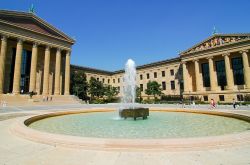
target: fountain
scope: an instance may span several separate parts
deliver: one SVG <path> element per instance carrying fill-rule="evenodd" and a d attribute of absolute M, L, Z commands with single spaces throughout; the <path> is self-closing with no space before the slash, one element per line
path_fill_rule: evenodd
<path fill-rule="evenodd" d="M 144 108 L 136 107 L 135 101 L 136 95 L 136 69 L 135 62 L 131 59 L 129 59 L 126 64 L 125 67 L 125 74 L 123 78 L 122 98 L 122 103 L 120 108 L 119 109 L 119 113 L 120 117 L 122 117 L 126 119 L 128 117 L 133 117 L 135 121 L 137 117 L 141 117 L 144 119 L 146 119 L 149 114 L 149 110 L 148 108 Z"/>

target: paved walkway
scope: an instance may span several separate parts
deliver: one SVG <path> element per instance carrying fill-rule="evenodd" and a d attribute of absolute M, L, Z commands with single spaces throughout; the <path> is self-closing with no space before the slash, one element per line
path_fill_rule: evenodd
<path fill-rule="evenodd" d="M 35 106 L 31 107 L 29 106 L 7 107 L 0 110 L 0 165 L 51 165 L 79 165 L 77 164 L 86 165 L 92 165 L 96 164 L 105 165 L 165 165 L 201 164 L 204 165 L 208 164 L 219 165 L 225 164 L 226 165 L 230 164 L 241 165 L 250 164 L 250 144 L 242 146 L 234 146 L 225 148 L 209 149 L 189 151 L 180 151 L 176 152 L 170 151 L 159 152 L 147 151 L 100 151 L 80 149 L 76 149 L 57 146 L 53 146 L 34 142 L 15 136 L 10 132 L 10 128 L 15 121 L 21 117 L 33 114 L 37 114 L 45 112 L 64 110 L 68 110 L 98 108 L 113 108 L 118 106 L 115 104 L 110 104 L 108 105 L 66 105 L 44 106 Z M 174 109 L 182 107 L 178 105 L 143 105 L 147 107 L 172 108 Z M 242 106 L 233 112 L 250 115 L 250 107 L 244 107 Z M 232 111 L 232 106 L 220 106 L 215 110 L 224 111 Z M 199 109 L 208 109 L 208 105 L 199 105 L 201 106 L 191 107 L 187 106 L 186 108 Z"/>

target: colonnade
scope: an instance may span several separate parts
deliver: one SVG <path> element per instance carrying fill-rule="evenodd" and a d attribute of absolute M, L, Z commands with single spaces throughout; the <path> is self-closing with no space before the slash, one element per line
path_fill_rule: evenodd
<path fill-rule="evenodd" d="M 187 60 L 182 62 L 183 69 L 184 89 L 184 93 L 195 92 L 191 90 L 190 91 L 190 86 L 189 77 L 188 66 L 187 66 L 189 62 L 193 62 L 194 64 L 194 72 L 196 88 L 196 92 L 199 92 L 203 90 L 203 84 L 202 75 L 200 69 L 200 65 L 199 61 L 202 59 L 204 62 L 204 58 L 195 58 L 197 59 Z M 225 71 L 227 82 L 226 90 L 233 90 L 234 86 L 234 81 L 233 70 L 231 66 L 230 67 L 231 60 L 230 62 L 230 57 L 232 53 L 224 53 L 226 54 L 221 54 L 224 59 L 225 65 Z M 238 52 L 242 55 L 243 69 L 244 75 L 245 89 L 250 89 L 250 72 L 249 61 L 248 50 L 242 50 Z M 217 91 L 218 89 L 217 75 L 214 65 L 215 61 L 213 56 L 205 58 L 207 60 L 209 67 L 210 87 L 210 91 Z"/>
<path fill-rule="evenodd" d="M 56 55 L 55 76 L 54 95 L 60 95 L 60 89 L 61 65 L 65 65 L 61 63 L 62 53 L 63 49 L 59 47 L 53 47 L 50 45 L 39 45 L 38 43 L 34 42 L 33 42 L 31 59 L 30 74 L 29 90 L 30 92 L 34 91 L 35 93 L 36 85 L 36 78 L 38 58 L 38 46 L 45 46 L 44 62 L 43 79 L 43 88 L 42 95 L 49 95 L 49 77 L 50 71 L 51 49 L 53 48 L 57 48 Z M 13 89 L 12 93 L 17 95 L 20 94 L 21 69 L 22 58 L 23 46 L 25 41 L 21 39 L 17 39 L 16 51 L 14 71 L 13 84 Z M 5 67 L 7 52 L 8 41 L 8 37 L 6 36 L 2 36 L 1 39 L 0 65 L 0 94 L 3 94 L 4 90 Z M 65 50 L 66 51 L 65 70 L 65 76 L 64 95 L 69 95 L 70 77 L 70 55 L 71 51 L 69 50 Z"/>

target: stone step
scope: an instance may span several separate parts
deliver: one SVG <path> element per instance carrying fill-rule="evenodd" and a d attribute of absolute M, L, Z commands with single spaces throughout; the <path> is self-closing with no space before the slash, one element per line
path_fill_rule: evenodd
<path fill-rule="evenodd" d="M 0 104 L 6 103 L 9 106 L 14 105 L 12 106 L 19 105 L 34 105 L 55 104 L 78 104 L 82 103 L 80 99 L 78 97 L 69 95 L 70 96 L 66 96 L 60 95 L 62 96 L 56 96 L 52 95 L 52 96 L 48 96 L 48 100 L 47 102 L 47 97 L 45 97 L 41 95 L 36 95 L 31 98 L 33 99 L 30 99 L 29 95 L 13 95 L 8 94 L 4 95 L 0 95 Z M 50 98 L 52 97 L 52 99 Z"/>

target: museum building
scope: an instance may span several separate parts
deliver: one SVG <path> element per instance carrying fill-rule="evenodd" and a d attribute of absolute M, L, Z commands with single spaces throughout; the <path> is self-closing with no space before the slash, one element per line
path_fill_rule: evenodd
<path fill-rule="evenodd" d="M 93 77 L 102 82 L 122 89 L 122 82 L 124 70 L 111 72 L 82 66 L 70 65 L 71 48 L 75 41 L 71 38 L 31 12 L 23 12 L 0 10 L 0 34 L 1 38 L 0 47 L 0 96 L 7 95 L 15 96 L 34 91 L 40 96 L 57 96 L 70 94 L 70 70 L 74 71 L 81 70 L 85 72 L 88 80 Z M 219 101 L 231 102 L 233 98 L 241 99 L 244 95 L 250 95 L 250 60 L 249 56 L 250 52 L 250 33 L 240 33 L 238 34 L 215 34 L 187 50 L 180 53 L 176 58 L 155 62 L 137 67 L 137 86 L 143 90 L 142 95 L 144 98 L 148 97 L 144 92 L 147 86 L 147 81 L 157 81 L 161 86 L 165 95 L 182 95 L 189 98 L 195 97 L 203 101 L 208 101 L 212 99 Z"/>
<path fill-rule="evenodd" d="M 70 73 L 70 60 L 71 48 L 75 41 L 71 38 L 31 12 L 23 12 L 0 10 L 0 33 L 1 37 L 0 48 L 0 95 L 7 94 L 15 95 L 26 94 L 29 92 L 35 92 L 39 95 L 69 95 Z"/>
<path fill-rule="evenodd" d="M 244 96 L 250 95 L 250 70 L 249 66 L 250 60 L 249 56 L 250 42 L 250 33 L 245 34 L 215 34 L 185 51 L 181 52 L 177 58 L 147 64 L 137 67 L 137 86 L 142 89 L 142 97 L 147 98 L 148 96 L 144 93 L 148 81 L 157 81 L 161 86 L 163 94 L 168 95 L 182 95 L 187 98 L 196 99 L 203 101 L 209 101 L 212 99 L 222 102 L 232 102 L 232 98 L 242 101 Z M 112 72 L 100 70 L 97 69 L 71 65 L 72 71 L 77 70 L 82 70 L 86 73 L 88 81 L 91 76 L 105 83 L 122 89 L 122 77 L 124 73 L 124 70 L 116 71 Z"/>

